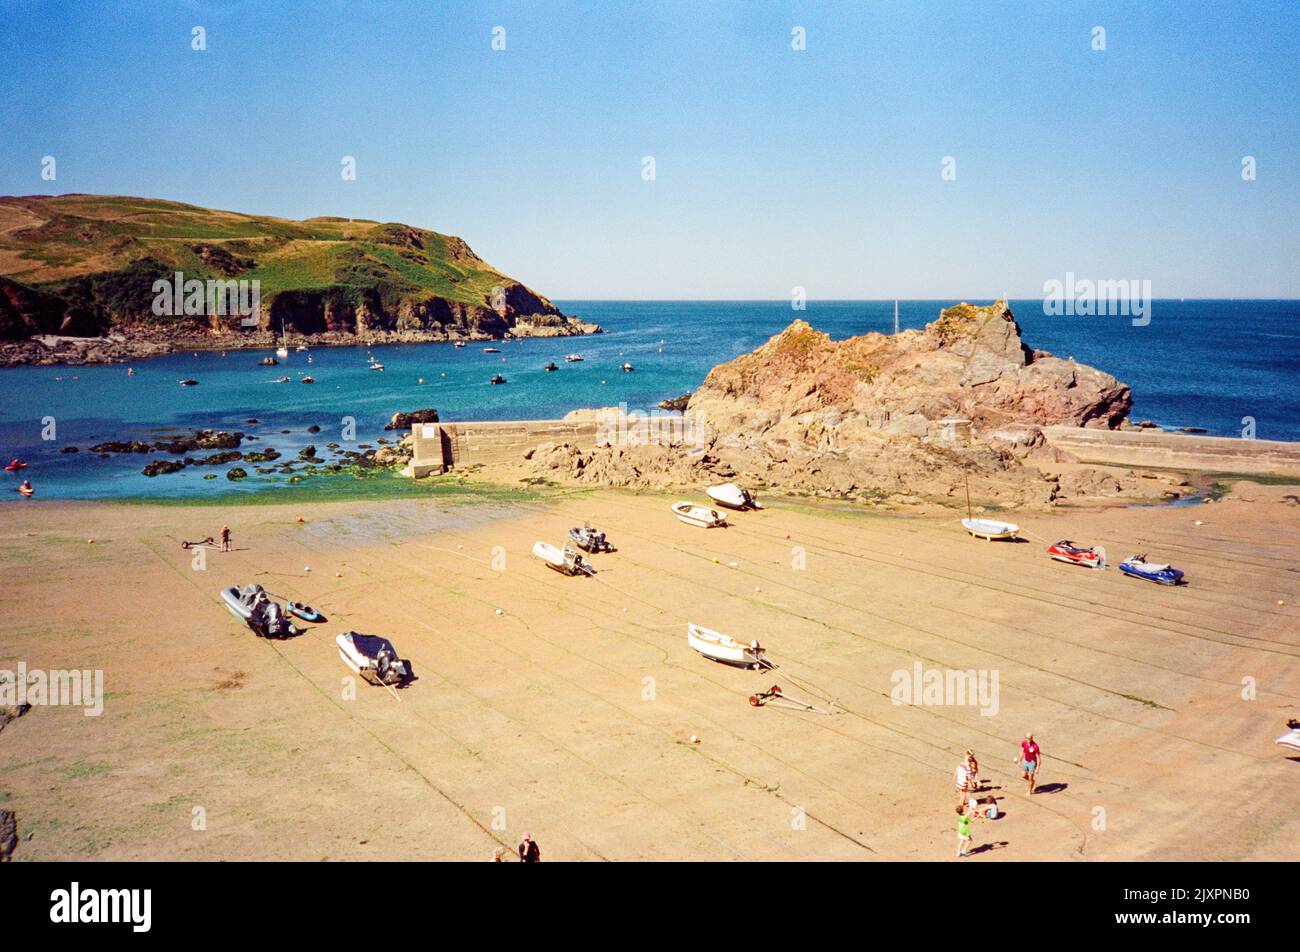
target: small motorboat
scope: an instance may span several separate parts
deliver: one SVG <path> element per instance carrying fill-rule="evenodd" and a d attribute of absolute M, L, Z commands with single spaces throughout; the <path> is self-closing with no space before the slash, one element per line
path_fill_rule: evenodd
<path fill-rule="evenodd" d="M 258 635 L 265 638 L 285 638 L 299 635 L 299 631 L 288 619 L 280 605 L 271 598 L 261 585 L 254 583 L 240 587 L 233 586 L 222 590 L 221 597 L 228 610 Z"/>
<path fill-rule="evenodd" d="M 467 345 L 464 341 L 454 341 L 454 347 L 458 349 L 463 348 Z"/>
<path fill-rule="evenodd" d="M 582 528 L 574 527 L 569 530 L 569 539 L 579 548 L 591 553 L 612 552 L 616 550 L 607 540 L 604 532 L 595 529 L 589 522 L 585 522 Z"/>
<path fill-rule="evenodd" d="M 384 364 L 376 362 L 371 365 L 370 369 L 373 371 L 379 371 L 381 372 L 385 370 Z"/>
<path fill-rule="evenodd" d="M 300 381 L 300 383 L 307 384 L 314 384 L 315 382 L 314 378 L 310 376 L 304 376 Z"/>
<path fill-rule="evenodd" d="M 720 505 L 739 510 L 754 509 L 763 509 L 761 505 L 753 494 L 733 483 L 729 483 L 706 488 L 707 495 Z"/>
<path fill-rule="evenodd" d="M 566 356 L 565 358 L 566 362 L 582 362 L 585 358 L 580 354 L 575 353 Z"/>
<path fill-rule="evenodd" d="M 308 350 L 308 347 L 304 344 L 300 344 L 295 347 L 295 352 L 304 352 Z"/>
<path fill-rule="evenodd" d="M 549 362 L 543 367 L 544 371 L 548 372 L 552 372 L 558 370 L 558 366 L 553 362 Z"/>
<path fill-rule="evenodd" d="M 769 666 L 763 657 L 764 650 L 755 640 L 746 645 L 722 633 L 693 624 L 687 624 L 688 643 L 694 650 L 715 661 L 753 669 Z"/>
<path fill-rule="evenodd" d="M 188 387 L 198 385 L 199 382 L 194 378 L 186 378 L 178 381 L 179 385 L 183 387 Z"/>
<path fill-rule="evenodd" d="M 634 366 L 629 362 L 625 362 L 621 368 L 625 373 L 634 371 Z"/>
<path fill-rule="evenodd" d="M 996 539 L 1010 539 L 1015 538 L 1019 531 L 1019 527 L 1014 524 L 995 520 L 968 518 L 961 520 L 962 524 L 971 535 L 977 538 L 983 538 L 990 541 Z"/>
<path fill-rule="evenodd" d="M 351 631 L 340 635 L 336 639 L 340 657 L 346 665 L 369 683 L 376 686 L 402 686 L 411 679 L 411 671 L 409 663 L 399 657 L 391 641 L 383 637 Z"/>
<path fill-rule="evenodd" d="M 1184 572 L 1166 563 L 1155 563 L 1148 561 L 1145 554 L 1130 556 L 1119 564 L 1120 571 L 1126 575 L 1166 585 L 1179 585 L 1184 576 Z"/>
<path fill-rule="evenodd" d="M 282 376 L 273 381 L 276 383 L 281 383 L 290 382 L 291 378 L 287 376 Z"/>
<path fill-rule="evenodd" d="M 275 366 L 279 364 L 279 361 L 274 357 L 268 356 L 259 361 L 259 366 Z"/>
<path fill-rule="evenodd" d="M 1047 547 L 1046 551 L 1052 559 L 1070 564 L 1080 565 L 1091 568 L 1105 568 L 1105 554 L 1104 549 L 1079 546 L 1068 540 L 1063 540 Z"/>
<path fill-rule="evenodd" d="M 493 385 L 505 384 L 507 381 L 505 377 L 500 374 L 496 374 L 491 378 L 490 383 Z"/>
<path fill-rule="evenodd" d="M 1288 733 L 1283 735 L 1276 740 L 1275 743 L 1294 751 L 1300 752 L 1300 729 L 1293 729 Z"/>
<path fill-rule="evenodd" d="M 549 567 L 566 575 L 594 575 L 595 571 L 582 557 L 572 543 L 568 543 L 561 549 L 539 540 L 534 545 L 532 551 L 534 555 L 545 562 Z"/>
<path fill-rule="evenodd" d="M 484 353 L 501 353 L 499 348 L 492 347 L 488 347 L 483 350 Z"/>
<path fill-rule="evenodd" d="M 679 520 L 687 524 L 705 528 L 720 527 L 726 527 L 726 516 L 713 509 L 684 501 L 672 504 L 672 510 Z"/>
<path fill-rule="evenodd" d="M 306 621 L 314 623 L 323 623 L 327 620 L 325 616 L 310 606 L 303 603 L 290 601 L 286 606 L 290 613 Z"/>
<path fill-rule="evenodd" d="M 15 458 L 3 468 L 10 472 L 16 472 L 27 467 L 28 465 L 27 461 L 20 460 Z"/>

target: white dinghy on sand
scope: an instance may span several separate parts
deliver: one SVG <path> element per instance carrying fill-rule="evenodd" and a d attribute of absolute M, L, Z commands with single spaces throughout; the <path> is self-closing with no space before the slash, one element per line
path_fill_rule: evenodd
<path fill-rule="evenodd" d="M 971 535 L 977 538 L 981 538 L 991 541 L 997 539 L 1012 539 L 1016 537 L 1020 528 L 1014 524 L 995 520 L 968 518 L 962 520 L 962 524 Z"/>
<path fill-rule="evenodd" d="M 755 641 L 743 644 L 722 633 L 693 624 L 687 624 L 688 644 L 699 653 L 713 660 L 733 665 L 750 668 L 769 667 L 769 663 L 763 657 L 764 649 Z"/>
<path fill-rule="evenodd" d="M 568 576 L 581 575 L 595 575 L 595 570 L 583 558 L 571 542 L 566 544 L 563 549 L 542 541 L 534 543 L 532 553 L 553 569 Z"/>
<path fill-rule="evenodd" d="M 680 501 L 672 505 L 672 510 L 679 520 L 687 524 L 705 528 L 722 527 L 726 525 L 726 516 L 716 510 L 684 501 Z"/>

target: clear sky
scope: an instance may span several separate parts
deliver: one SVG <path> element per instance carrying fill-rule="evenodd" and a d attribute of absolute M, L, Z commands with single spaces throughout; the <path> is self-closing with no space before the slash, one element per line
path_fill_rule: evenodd
<path fill-rule="evenodd" d="M 0 0 L 0 194 L 87 192 L 142 195 L 293 218 L 327 214 L 401 221 L 459 235 L 493 265 L 554 298 L 785 298 L 797 284 L 813 298 L 1038 296 L 1050 278 L 1150 279 L 1154 296 L 1300 297 L 1300 4 L 1295 0 L 1219 3 L 1173 0 L 985 2 L 542 2 L 59 2 Z M 40 180 L 44 155 L 57 157 L 57 182 Z M 1242 156 L 1255 157 L 1257 180 L 1242 181 Z M 192 27 L 206 28 L 206 51 L 191 50 Z M 339 175 L 344 155 L 356 157 L 356 181 Z M 790 48 L 795 26 L 806 30 L 806 51 Z M 1093 27 L 1104 26 L 1106 50 L 1093 50 Z M 641 177 L 644 156 L 654 156 L 656 180 Z M 505 27 L 505 51 L 491 48 L 495 26 Z M 941 178 L 944 156 L 955 159 L 955 181 Z"/>

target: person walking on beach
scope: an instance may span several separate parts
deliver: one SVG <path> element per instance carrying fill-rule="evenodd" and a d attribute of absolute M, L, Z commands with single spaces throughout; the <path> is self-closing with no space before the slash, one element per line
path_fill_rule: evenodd
<path fill-rule="evenodd" d="M 971 855 L 970 849 L 972 840 L 970 826 L 972 815 L 965 805 L 958 805 L 956 809 L 957 817 L 957 835 L 958 841 L 957 858 L 967 857 Z"/>
<path fill-rule="evenodd" d="M 221 541 L 220 551 L 227 552 L 231 551 L 231 533 L 228 525 L 223 525 L 220 535 Z"/>
<path fill-rule="evenodd" d="M 540 862 L 540 850 L 537 844 L 532 840 L 529 832 L 524 832 L 522 840 L 518 847 L 518 851 L 521 863 Z"/>
<path fill-rule="evenodd" d="M 1040 747 L 1035 741 L 1032 733 L 1027 733 L 1021 744 L 1020 754 L 1014 759 L 1019 765 L 1022 772 L 1022 778 L 1027 781 L 1026 795 L 1032 795 L 1035 788 L 1037 771 L 1041 763 L 1042 756 Z"/>
<path fill-rule="evenodd" d="M 973 752 L 968 749 L 965 753 L 966 764 L 968 776 L 970 792 L 978 792 L 981 786 L 978 762 Z"/>

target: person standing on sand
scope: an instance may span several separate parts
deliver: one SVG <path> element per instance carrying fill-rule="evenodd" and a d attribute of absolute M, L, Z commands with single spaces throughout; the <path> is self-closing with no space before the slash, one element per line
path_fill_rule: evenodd
<path fill-rule="evenodd" d="M 1027 733 L 1021 744 L 1020 755 L 1013 761 L 1018 763 L 1022 772 L 1022 778 L 1026 780 L 1028 785 L 1026 795 L 1032 795 L 1035 788 L 1037 771 L 1041 763 L 1042 756 L 1040 747 L 1035 741 L 1032 733 Z"/>
<path fill-rule="evenodd" d="M 228 525 L 223 525 L 221 532 L 221 542 L 220 551 L 227 552 L 231 551 L 231 533 Z"/>
<path fill-rule="evenodd" d="M 956 790 L 958 807 L 964 807 L 969 801 L 970 794 L 973 787 L 973 780 L 969 770 L 969 762 L 964 760 L 957 765 L 954 775 L 954 785 Z"/>
<path fill-rule="evenodd" d="M 957 805 L 956 810 L 957 816 L 958 858 L 971 856 L 970 848 L 972 840 L 970 828 L 971 814 L 964 805 Z"/>
<path fill-rule="evenodd" d="M 529 832 L 524 832 L 522 840 L 518 847 L 518 851 L 521 862 L 540 862 L 540 850 L 537 844 L 532 840 Z"/>

